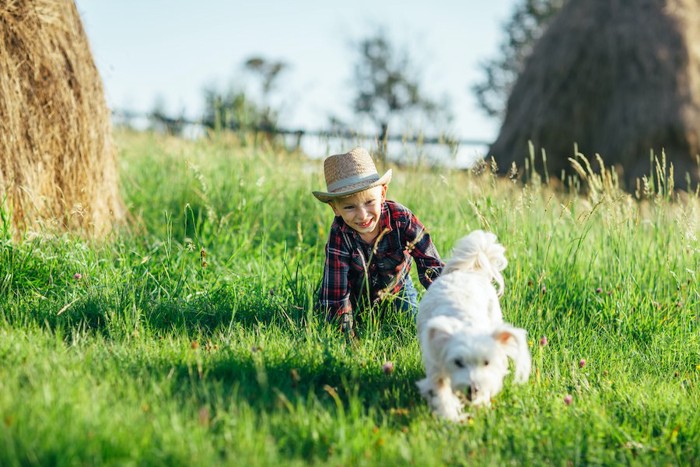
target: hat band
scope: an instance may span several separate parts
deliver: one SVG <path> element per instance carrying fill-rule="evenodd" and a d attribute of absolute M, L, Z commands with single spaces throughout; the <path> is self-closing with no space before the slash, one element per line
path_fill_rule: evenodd
<path fill-rule="evenodd" d="M 357 175 L 341 179 L 328 184 L 327 189 L 330 192 L 334 192 L 338 191 L 344 187 L 358 184 L 364 182 L 370 184 L 380 179 L 377 173 L 372 174 L 363 176 Z"/>

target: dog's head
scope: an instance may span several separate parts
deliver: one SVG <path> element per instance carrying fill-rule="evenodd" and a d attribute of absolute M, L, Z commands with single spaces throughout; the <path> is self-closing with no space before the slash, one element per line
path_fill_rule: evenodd
<path fill-rule="evenodd" d="M 521 383 L 527 381 L 530 373 L 531 361 L 524 330 L 505 324 L 498 326 L 490 333 L 476 333 L 463 326 L 459 320 L 443 316 L 438 316 L 428 321 L 424 336 L 432 361 L 441 366 L 443 371 L 449 374 L 453 391 L 460 391 L 475 405 L 489 405 L 491 399 L 501 391 L 504 378 L 508 372 L 508 358 L 513 359 L 515 366 L 515 382 Z"/>

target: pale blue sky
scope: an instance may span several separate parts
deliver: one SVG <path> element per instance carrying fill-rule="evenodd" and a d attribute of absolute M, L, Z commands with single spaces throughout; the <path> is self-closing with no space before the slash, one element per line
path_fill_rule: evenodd
<path fill-rule="evenodd" d="M 369 35 L 379 26 L 385 27 L 396 44 L 406 45 L 415 62 L 422 64 L 424 91 L 433 96 L 449 95 L 455 117 L 454 132 L 459 137 L 493 141 L 498 131 L 498 122 L 488 118 L 476 107 L 470 87 L 480 77 L 479 64 L 496 53 L 503 38 L 503 27 L 519 0 L 390 1 L 370 0 L 330 1 L 213 0 L 76 0 L 106 90 L 108 103 L 113 108 L 150 111 L 159 95 L 172 113 L 185 109 L 192 118 L 200 115 L 205 85 L 215 85 L 221 88 L 242 76 L 241 63 L 253 54 L 290 64 L 279 86 L 282 126 L 312 129 L 326 129 L 329 113 L 351 120 L 353 52 L 349 44 Z"/>

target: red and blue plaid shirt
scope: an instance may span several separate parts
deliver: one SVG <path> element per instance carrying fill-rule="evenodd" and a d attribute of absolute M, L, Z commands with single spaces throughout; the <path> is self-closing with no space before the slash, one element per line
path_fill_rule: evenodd
<path fill-rule="evenodd" d="M 351 313 L 353 309 L 363 298 L 371 303 L 375 303 L 388 296 L 393 296 L 401 290 L 409 274 L 413 257 L 416 262 L 420 282 L 427 289 L 435 278 L 439 276 L 444 265 L 426 229 L 413 213 L 407 208 L 398 203 L 388 200 L 383 203 L 380 218 L 380 233 L 372 246 L 361 240 L 359 233 L 346 225 L 341 216 L 336 216 L 330 230 L 329 237 L 326 247 L 326 256 L 323 278 L 319 294 L 319 304 L 327 313 L 327 319 L 332 320 L 346 313 Z M 369 278 L 365 279 L 367 270 Z"/>

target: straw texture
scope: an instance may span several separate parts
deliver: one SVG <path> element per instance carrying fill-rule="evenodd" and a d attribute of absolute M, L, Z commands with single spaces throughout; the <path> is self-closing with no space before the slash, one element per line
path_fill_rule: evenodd
<path fill-rule="evenodd" d="M 0 3 L 0 120 L 0 200 L 10 214 L 15 232 L 50 227 L 80 231 L 92 236 L 100 236 L 110 231 L 114 223 L 124 218 L 125 210 L 119 194 L 116 153 L 111 136 L 110 114 L 105 102 L 102 83 L 94 62 L 76 7 L 72 0 L 7 0 Z"/>
<path fill-rule="evenodd" d="M 388 170 L 381 178 L 378 173 L 376 167 L 369 153 L 366 149 L 359 147 L 353 149 L 347 153 L 330 156 L 324 160 L 324 174 L 328 192 L 312 192 L 318 199 L 324 202 L 350 195 L 377 186 L 387 184 L 391 181 L 392 171 Z"/>
<path fill-rule="evenodd" d="M 558 178 L 562 171 L 573 172 L 568 158 L 574 156 L 574 143 L 590 160 L 598 152 L 606 163 L 615 165 L 630 189 L 634 187 L 637 178 L 651 173 L 650 155 L 651 149 L 659 156 L 664 149 L 668 160 L 674 163 L 677 187 L 689 172 L 695 182 L 700 178 L 700 168 L 696 162 L 700 141 L 700 3 L 696 0 L 596 0 L 572 1 L 566 3 L 535 46 L 509 97 L 505 119 L 497 139 L 489 151 L 503 169 L 508 170 L 513 162 L 521 168 L 529 152 L 528 141 L 534 144 L 538 171 L 542 172 L 540 152 L 546 150 L 548 174 Z"/>

